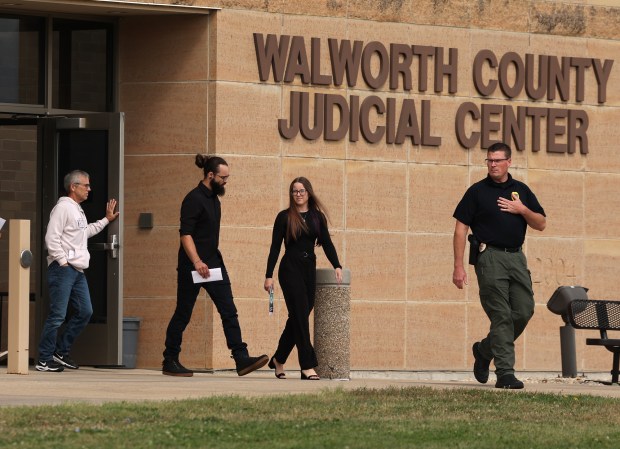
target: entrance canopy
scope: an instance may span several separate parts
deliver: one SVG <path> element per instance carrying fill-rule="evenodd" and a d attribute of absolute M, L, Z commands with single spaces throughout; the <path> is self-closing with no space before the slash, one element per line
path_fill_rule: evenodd
<path fill-rule="evenodd" d="M 151 3 L 132 1 L 106 0 L 0 0 L 0 8 L 4 10 L 13 10 L 16 12 L 31 11 L 57 13 L 62 13 L 117 16 L 138 15 L 175 14 L 208 14 L 212 11 L 216 11 L 220 9 L 216 7 L 176 5 L 161 3 Z"/>

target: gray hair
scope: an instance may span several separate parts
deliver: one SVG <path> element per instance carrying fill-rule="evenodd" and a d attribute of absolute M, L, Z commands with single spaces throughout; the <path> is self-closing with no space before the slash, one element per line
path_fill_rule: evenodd
<path fill-rule="evenodd" d="M 64 187 L 66 192 L 70 194 L 70 187 L 72 184 L 79 183 L 79 179 L 81 176 L 85 177 L 89 179 L 90 177 L 88 173 L 84 171 L 80 170 L 74 170 L 65 175 L 64 180 Z"/>

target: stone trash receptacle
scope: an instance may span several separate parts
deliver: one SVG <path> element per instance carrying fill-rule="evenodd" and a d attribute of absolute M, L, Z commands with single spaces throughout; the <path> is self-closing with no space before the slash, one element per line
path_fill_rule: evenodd
<path fill-rule="evenodd" d="M 317 374 L 323 379 L 346 380 L 350 379 L 350 288 L 351 274 L 349 269 L 343 269 L 343 280 L 339 285 L 336 281 L 334 269 L 316 269 L 316 294 L 314 312 L 314 345 L 319 365 L 316 369 Z"/>
<path fill-rule="evenodd" d="M 141 317 L 123 317 L 123 341 L 122 345 L 123 351 L 122 356 L 123 368 L 133 369 L 136 368 L 138 341 L 139 330 L 141 321 Z"/>

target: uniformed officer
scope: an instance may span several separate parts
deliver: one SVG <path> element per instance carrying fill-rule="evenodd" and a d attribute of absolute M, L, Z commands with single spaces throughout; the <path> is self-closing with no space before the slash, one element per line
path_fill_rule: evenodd
<path fill-rule="evenodd" d="M 483 384 L 488 381 L 490 361 L 494 361 L 497 378 L 495 388 L 522 389 L 524 384 L 514 376 L 515 355 L 514 342 L 524 330 L 534 311 L 534 302 L 531 277 L 522 248 L 528 226 L 542 232 L 546 225 L 545 212 L 534 194 L 527 185 L 512 178 L 508 170 L 511 165 L 511 148 L 503 143 L 495 143 L 489 147 L 486 160 L 488 171 L 487 177 L 471 186 L 458 204 L 453 216 L 456 220 L 453 243 L 454 249 L 453 283 L 461 290 L 467 282 L 467 275 L 464 265 L 464 252 L 468 229 L 472 229 L 474 243 L 475 269 L 479 286 L 481 304 L 490 321 L 490 330 L 487 336 L 479 342 L 474 343 L 472 350 L 475 359 L 473 371 L 476 379 Z"/>

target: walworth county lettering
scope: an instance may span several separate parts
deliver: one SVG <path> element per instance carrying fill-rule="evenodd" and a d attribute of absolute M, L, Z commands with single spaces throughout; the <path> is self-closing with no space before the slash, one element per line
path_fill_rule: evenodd
<path fill-rule="evenodd" d="M 260 82 L 292 83 L 296 81 L 308 86 L 358 88 L 360 84 L 372 94 L 364 96 L 291 90 L 289 117 L 279 119 L 277 125 L 280 135 L 287 140 L 299 135 L 308 140 L 338 141 L 347 138 L 353 143 L 362 139 L 370 143 L 403 144 L 408 138 L 413 145 L 441 146 L 442 137 L 433 134 L 432 101 L 390 97 L 383 98 L 371 93 L 388 86 L 390 92 L 427 93 L 456 95 L 459 90 L 458 49 L 412 44 L 371 42 L 332 39 L 322 42 L 321 38 L 297 36 L 253 33 Z M 586 110 L 564 107 L 565 102 L 580 103 L 584 101 L 587 87 L 594 78 L 598 104 L 605 104 L 608 83 L 614 60 L 578 57 L 506 53 L 498 56 L 490 49 L 482 49 L 476 55 L 472 64 L 473 84 L 482 99 L 501 94 L 509 101 L 524 93 L 530 101 L 527 106 L 520 105 L 462 102 L 454 113 L 456 139 L 466 149 L 478 146 L 484 150 L 497 141 L 511 142 L 516 150 L 540 151 L 543 144 L 548 152 L 567 153 L 588 153 L 588 137 L 589 119 Z M 321 66 L 321 53 L 327 49 L 331 66 Z M 543 102 L 562 102 L 554 107 L 543 106 Z M 540 102 L 540 106 L 532 106 L 532 102 Z"/>

